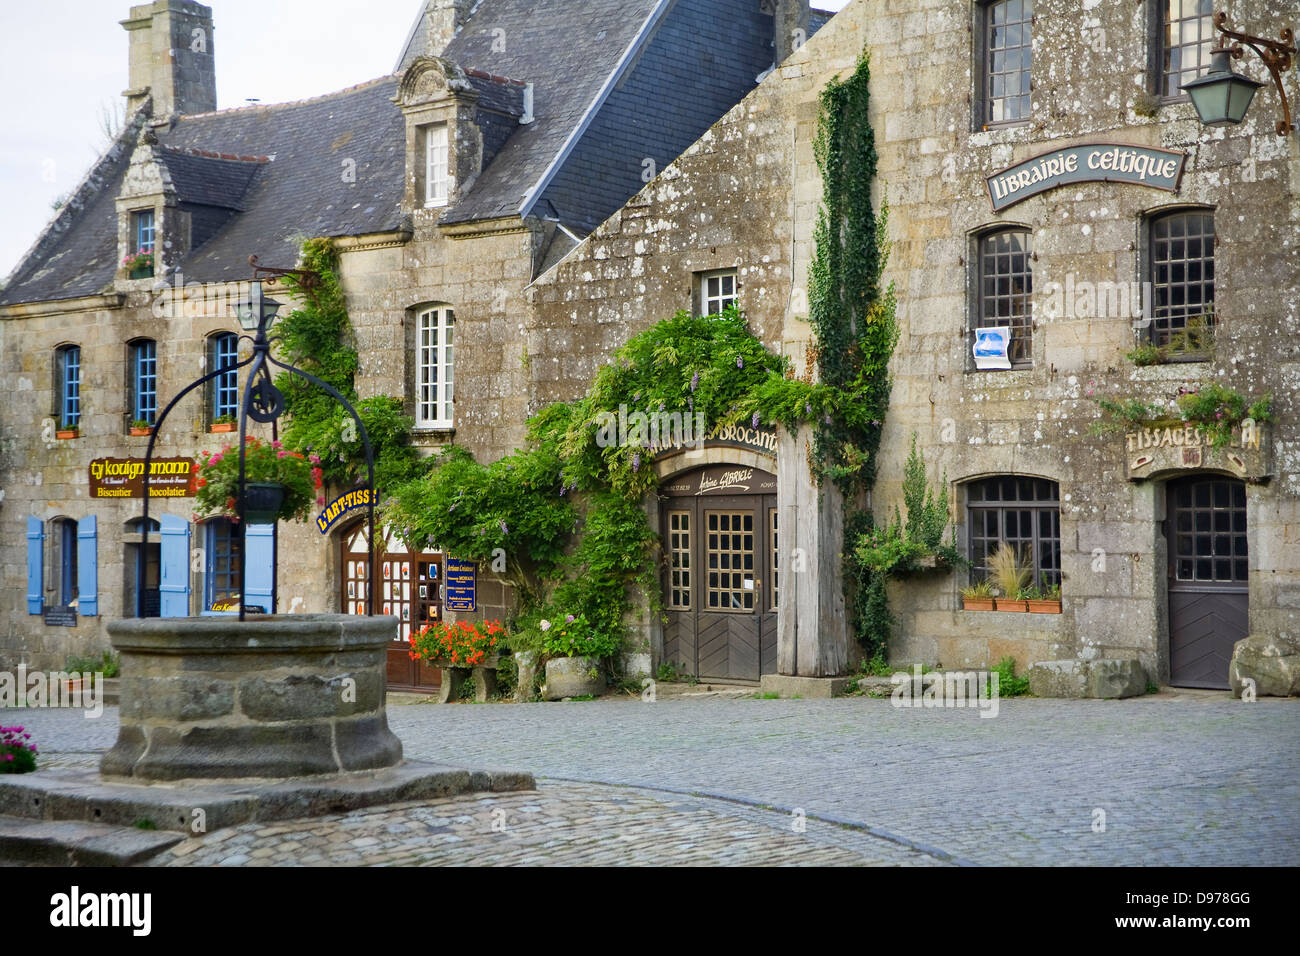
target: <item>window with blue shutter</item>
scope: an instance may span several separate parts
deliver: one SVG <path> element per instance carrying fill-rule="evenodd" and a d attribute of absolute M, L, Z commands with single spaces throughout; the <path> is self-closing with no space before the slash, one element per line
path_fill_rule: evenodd
<path fill-rule="evenodd" d="M 29 614 L 41 614 L 43 610 L 44 586 L 43 578 L 45 533 L 43 520 L 30 515 L 27 519 L 27 605 Z"/>
<path fill-rule="evenodd" d="M 238 372 L 234 367 L 237 363 L 238 339 L 234 333 L 220 333 L 209 338 L 209 358 L 212 371 L 227 370 L 210 381 L 210 390 L 211 400 L 210 407 L 213 420 L 238 413 Z"/>
<path fill-rule="evenodd" d="M 150 253 L 154 251 L 156 234 L 154 210 L 144 210 L 132 213 L 137 253 Z"/>
<path fill-rule="evenodd" d="M 78 611 L 83 616 L 98 616 L 97 575 L 97 518 L 91 515 L 76 523 L 76 550 Z"/>
<path fill-rule="evenodd" d="M 80 399 L 81 360 L 80 347 L 73 345 L 60 347 L 56 352 L 55 373 L 56 410 L 61 426 L 69 427 L 78 426 L 81 412 Z"/>
<path fill-rule="evenodd" d="M 219 518 L 208 522 L 205 526 L 206 540 L 205 544 L 206 558 L 204 588 L 204 613 L 210 612 L 216 603 L 238 601 L 240 591 L 240 565 L 242 557 L 242 536 L 233 522 L 225 518 Z"/>
<path fill-rule="evenodd" d="M 159 520 L 161 535 L 160 615 L 165 618 L 189 616 L 190 574 L 190 524 L 181 518 L 173 515 L 162 515 Z"/>
<path fill-rule="evenodd" d="M 274 613 L 273 601 L 274 524 L 250 525 L 245 529 L 244 546 L 246 564 L 244 605 L 262 607 L 266 613 Z"/>
<path fill-rule="evenodd" d="M 52 564 L 58 574 L 57 604 L 64 607 L 69 606 L 78 598 L 78 579 L 77 522 L 68 518 L 58 518 L 53 522 L 54 543 L 56 550 Z"/>
<path fill-rule="evenodd" d="M 155 341 L 146 339 L 132 343 L 130 361 L 131 399 L 132 421 L 144 421 L 152 425 L 155 420 L 157 412 L 157 347 Z"/>

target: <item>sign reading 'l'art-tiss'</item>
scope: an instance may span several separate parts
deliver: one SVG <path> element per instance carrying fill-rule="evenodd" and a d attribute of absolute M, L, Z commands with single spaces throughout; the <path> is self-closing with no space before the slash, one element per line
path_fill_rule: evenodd
<path fill-rule="evenodd" d="M 1163 149 L 1115 144 L 1087 144 L 1062 148 L 1027 159 L 986 178 L 993 211 L 999 211 L 1032 196 L 1057 187 L 1074 183 L 1096 181 L 1131 183 L 1176 192 L 1187 154 Z"/>

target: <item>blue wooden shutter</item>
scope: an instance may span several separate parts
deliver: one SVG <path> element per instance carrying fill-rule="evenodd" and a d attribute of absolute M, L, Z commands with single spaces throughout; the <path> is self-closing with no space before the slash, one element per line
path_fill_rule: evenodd
<path fill-rule="evenodd" d="M 41 614 L 43 610 L 43 602 L 44 532 L 44 522 L 30 515 L 27 519 L 27 602 L 29 614 Z"/>
<path fill-rule="evenodd" d="M 183 519 L 172 515 L 162 515 L 160 519 L 161 538 L 160 617 L 189 617 L 190 573 L 190 524 Z"/>
<path fill-rule="evenodd" d="M 245 591 L 242 602 L 246 605 L 263 607 L 268 614 L 273 613 L 272 598 L 274 569 L 273 565 L 274 551 L 273 544 L 274 524 L 251 524 L 246 526 L 244 541 L 245 579 Z"/>
<path fill-rule="evenodd" d="M 79 613 L 83 616 L 98 616 L 97 575 L 97 520 L 94 515 L 83 517 L 77 524 L 77 528 L 78 606 Z"/>

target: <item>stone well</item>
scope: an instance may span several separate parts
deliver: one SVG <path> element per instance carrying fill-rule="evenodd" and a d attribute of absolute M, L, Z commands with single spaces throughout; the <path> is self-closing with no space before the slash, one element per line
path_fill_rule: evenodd
<path fill-rule="evenodd" d="M 386 651 L 398 624 L 392 616 L 284 615 L 253 617 L 242 623 L 226 617 L 119 620 L 107 625 L 113 646 L 121 654 L 120 732 L 115 746 L 104 755 L 99 768 L 104 776 L 144 781 L 189 779 L 282 778 L 373 770 L 394 766 L 402 761 L 402 745 L 386 724 Z"/>

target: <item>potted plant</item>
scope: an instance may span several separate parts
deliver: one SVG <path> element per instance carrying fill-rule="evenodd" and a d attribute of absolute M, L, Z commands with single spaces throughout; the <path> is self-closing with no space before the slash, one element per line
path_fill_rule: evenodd
<path fill-rule="evenodd" d="M 975 611 L 994 611 L 994 595 L 991 583 L 986 580 L 981 580 L 975 584 L 962 588 L 960 592 L 963 603 L 963 609 Z"/>
<path fill-rule="evenodd" d="M 150 422 L 144 419 L 138 419 L 131 422 L 129 434 L 133 436 L 148 436 L 152 431 L 152 426 Z"/>
<path fill-rule="evenodd" d="M 150 278 L 154 275 L 154 253 L 143 248 L 123 258 L 122 263 L 130 279 Z"/>
<path fill-rule="evenodd" d="M 499 661 L 499 650 L 507 635 L 499 620 L 473 622 L 463 620 L 454 624 L 431 623 L 412 635 L 409 655 L 412 660 L 423 660 L 430 666 L 442 668 L 471 668 L 476 667 L 495 668 Z"/>
<path fill-rule="evenodd" d="M 248 523 L 263 524 L 281 520 L 307 520 L 312 504 L 324 505 L 322 472 L 317 455 L 305 457 L 300 453 L 288 451 L 279 440 L 267 443 L 248 435 L 245 446 L 244 516 Z M 191 481 L 195 495 L 196 518 L 220 515 L 237 520 L 239 513 L 239 448 L 228 446 L 210 456 L 205 454 L 198 457 Z"/>
<path fill-rule="evenodd" d="M 237 423 L 236 417 L 232 414 L 226 414 L 216 417 L 209 427 L 209 433 L 234 433 Z"/>
<path fill-rule="evenodd" d="M 1060 584 L 1049 584 L 1046 574 L 1043 574 L 1041 587 L 1027 589 L 1031 594 L 1026 594 L 1028 610 L 1031 613 L 1044 613 L 1061 614 Z"/>
<path fill-rule="evenodd" d="M 1030 569 L 1021 562 L 1019 552 L 1016 548 L 1006 542 L 1002 542 L 989 558 L 991 576 L 998 590 L 995 607 L 1000 611 L 1027 611 L 1027 601 L 1018 597 L 1021 590 L 1027 586 L 1031 575 Z"/>
<path fill-rule="evenodd" d="M 614 653 L 618 648 L 617 638 L 599 631 L 590 624 L 584 615 L 566 614 L 563 620 L 540 619 L 538 626 L 542 634 L 542 649 L 548 656 L 545 666 L 545 697 L 549 700 L 559 700 L 570 697 L 595 696 L 605 692 L 606 683 L 601 659 Z"/>
<path fill-rule="evenodd" d="M 79 423 L 64 421 L 56 430 L 56 438 L 61 440 L 72 439 L 76 439 L 79 434 Z"/>
<path fill-rule="evenodd" d="M 26 773 L 36 770 L 37 747 L 30 743 L 31 733 L 25 731 L 23 726 L 0 726 L 0 774 L 9 773 Z"/>

